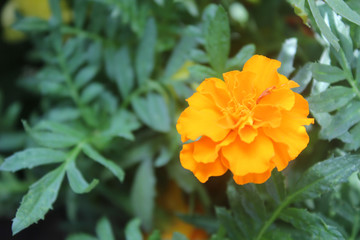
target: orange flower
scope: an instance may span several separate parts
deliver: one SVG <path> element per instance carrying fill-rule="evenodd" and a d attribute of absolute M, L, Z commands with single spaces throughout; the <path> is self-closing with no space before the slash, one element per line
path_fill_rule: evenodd
<path fill-rule="evenodd" d="M 233 173 L 235 182 L 239 184 L 254 183 L 263 183 L 269 178 L 274 167 L 281 171 L 287 166 L 288 162 L 296 158 L 303 149 L 308 145 L 309 139 L 304 125 L 312 124 L 314 120 L 307 117 L 309 110 L 307 101 L 300 95 L 292 91 L 291 88 L 298 87 L 297 83 L 288 79 L 276 71 L 282 65 L 279 61 L 270 59 L 260 55 L 256 55 L 247 61 L 242 71 L 233 71 L 223 74 L 225 82 L 216 78 L 205 79 L 199 86 L 194 94 L 187 100 L 189 105 L 182 113 L 179 118 L 176 127 L 181 136 L 183 142 L 190 140 L 193 142 L 184 144 L 180 156 L 180 160 L 183 167 L 193 172 L 200 182 L 206 182 L 209 177 L 223 175 L 228 169 Z"/>

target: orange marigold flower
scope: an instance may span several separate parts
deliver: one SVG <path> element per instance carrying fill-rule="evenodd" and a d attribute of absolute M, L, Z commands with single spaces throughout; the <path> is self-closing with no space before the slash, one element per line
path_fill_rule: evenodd
<path fill-rule="evenodd" d="M 309 125 L 315 121 L 308 117 L 309 111 L 308 102 L 300 95 L 290 89 L 299 86 L 296 82 L 289 80 L 283 75 L 279 74 L 277 70 L 280 66 L 281 62 L 259 55 L 255 55 L 246 62 L 242 71 L 233 71 L 222 74 L 225 81 L 215 78 L 208 78 L 203 81 L 192 96 L 187 99 L 189 106 L 181 113 L 176 126 L 183 142 L 190 140 L 194 141 L 184 144 L 180 156 L 180 160 L 183 167 L 193 172 L 200 182 L 206 182 L 210 176 L 221 176 L 229 169 L 234 175 L 234 179 L 237 184 L 256 183 L 264 183 L 270 176 L 272 171 L 276 166 L 279 171 L 284 169 L 290 161 L 296 158 L 309 142 L 309 138 L 304 125 Z"/>

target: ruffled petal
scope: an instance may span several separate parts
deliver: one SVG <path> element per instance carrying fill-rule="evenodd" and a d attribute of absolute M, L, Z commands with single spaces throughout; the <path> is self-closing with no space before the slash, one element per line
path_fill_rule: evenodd
<path fill-rule="evenodd" d="M 253 94 L 254 89 L 253 86 L 253 79 L 255 79 L 257 75 L 252 72 L 248 71 L 229 71 L 231 72 L 224 73 L 223 76 L 224 79 L 228 89 L 237 100 L 237 101 L 241 103 L 243 99 L 246 99 L 249 95 Z"/>
<path fill-rule="evenodd" d="M 282 171 L 284 169 L 288 166 L 289 161 L 293 160 L 289 155 L 288 150 L 288 146 L 284 144 L 280 143 L 274 143 L 275 156 L 274 157 L 272 160 L 277 168 L 278 171 Z"/>
<path fill-rule="evenodd" d="M 176 127 L 178 132 L 183 136 L 188 139 L 194 140 L 194 141 L 198 138 L 202 136 L 206 136 L 217 142 L 223 140 L 225 136 L 229 133 L 230 129 L 226 129 L 222 126 L 218 124 L 218 120 L 222 117 L 221 113 L 210 109 L 206 109 L 200 110 L 189 107 L 183 111 L 178 120 Z"/>
<path fill-rule="evenodd" d="M 194 153 L 194 143 L 190 143 L 188 144 L 184 144 L 183 147 L 182 151 L 180 153 L 180 160 L 181 164 L 184 168 L 189 170 L 192 171 L 195 176 L 199 181 L 203 183 L 207 181 L 211 176 L 220 176 L 224 174 L 227 170 L 227 169 L 222 163 L 219 156 L 214 162 L 208 163 L 199 163 L 195 161 L 193 151 Z"/>
<path fill-rule="evenodd" d="M 256 77 L 253 81 L 253 85 L 257 90 L 257 94 L 259 95 L 266 89 L 270 87 L 277 86 L 279 83 L 279 73 L 278 75 L 277 70 L 281 65 L 281 64 L 278 60 L 270 59 L 264 56 L 259 55 L 255 55 L 249 59 L 245 64 L 243 70 L 244 71 L 249 71 L 255 73 L 256 73 Z"/>
<path fill-rule="evenodd" d="M 263 128 L 264 133 L 276 143 L 282 143 L 288 146 L 288 153 L 291 159 L 296 158 L 304 148 L 308 145 L 309 139 L 308 135 L 304 126 L 300 126 L 294 123 L 289 119 L 283 119 L 282 124 L 277 128 Z"/>
<path fill-rule="evenodd" d="M 258 131 L 254 127 L 249 125 L 245 125 L 243 128 L 239 128 L 239 136 L 242 141 L 247 143 L 251 143 L 255 138 L 258 134 Z"/>
<path fill-rule="evenodd" d="M 272 142 L 266 137 L 261 134 L 256 137 L 253 142 L 249 144 L 242 142 L 239 137 L 233 142 L 227 146 L 222 148 L 222 153 L 225 159 L 228 163 L 229 168 L 234 175 L 238 175 L 243 176 L 250 173 L 262 173 L 268 170 L 271 164 L 272 164 L 270 160 L 274 157 L 274 150 Z"/>
<path fill-rule="evenodd" d="M 270 168 L 266 171 L 262 173 L 250 173 L 243 176 L 239 176 L 235 175 L 233 177 L 234 180 L 237 184 L 242 185 L 249 183 L 253 183 L 260 184 L 265 182 L 270 178 L 273 167 L 271 168 Z"/>

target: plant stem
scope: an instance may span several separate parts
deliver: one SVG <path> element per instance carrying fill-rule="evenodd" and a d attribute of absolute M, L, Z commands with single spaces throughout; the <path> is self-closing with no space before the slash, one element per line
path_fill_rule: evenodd
<path fill-rule="evenodd" d="M 349 65 L 346 59 L 344 52 L 343 52 L 341 48 L 339 51 L 340 59 L 340 65 L 341 65 L 346 77 L 346 79 L 351 86 L 353 90 L 360 100 L 360 91 L 357 85 L 352 73 Z"/>
<path fill-rule="evenodd" d="M 357 237 L 359 231 L 359 227 L 360 219 L 359 213 L 357 213 L 354 218 L 354 219 L 351 235 L 349 239 L 350 240 L 355 240 Z"/>

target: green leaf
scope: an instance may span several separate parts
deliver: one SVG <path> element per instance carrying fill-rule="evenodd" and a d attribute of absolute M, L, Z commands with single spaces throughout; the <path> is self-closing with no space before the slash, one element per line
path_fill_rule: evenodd
<path fill-rule="evenodd" d="M 203 229 L 207 232 L 209 233 L 213 233 L 217 231 L 219 228 L 219 222 L 215 219 L 213 217 L 200 215 L 195 214 L 189 215 L 178 213 L 177 216 L 184 221 L 198 228 Z"/>
<path fill-rule="evenodd" d="M 141 240 L 143 239 L 141 229 L 140 231 L 140 226 L 141 222 L 140 219 L 134 219 L 127 223 L 127 224 L 125 228 L 125 236 L 126 240 Z"/>
<path fill-rule="evenodd" d="M 327 239 L 331 240 L 332 239 L 336 240 L 341 239 L 345 239 L 339 231 L 333 226 L 326 224 L 323 219 L 319 216 L 313 213 L 311 213 L 304 209 L 289 208 L 282 211 L 280 218 L 284 221 L 291 223 L 294 227 L 303 231 L 311 234 L 311 239 Z"/>
<path fill-rule="evenodd" d="M 115 78 L 117 85 L 119 91 L 124 99 L 131 93 L 131 91 L 135 84 L 134 79 L 134 74 L 133 69 L 131 63 L 130 53 L 128 48 L 126 47 L 122 47 L 121 49 L 117 51 L 114 57 L 114 61 L 117 63 L 117 67 L 115 69 Z"/>
<path fill-rule="evenodd" d="M 107 159 L 102 156 L 94 149 L 89 145 L 87 144 L 85 144 L 82 149 L 83 149 L 83 152 L 90 158 L 99 163 L 105 167 L 113 173 L 118 179 L 121 183 L 123 181 L 125 174 L 123 170 L 116 164 L 112 161 Z"/>
<path fill-rule="evenodd" d="M 70 163 L 68 163 L 67 169 L 66 171 L 68 180 L 71 188 L 75 193 L 80 194 L 87 193 L 91 191 L 98 183 L 99 182 L 97 179 L 93 179 L 91 183 L 89 184 L 84 178 L 81 173 L 77 168 L 75 164 L 75 161 L 70 161 Z"/>
<path fill-rule="evenodd" d="M 75 233 L 77 234 L 73 234 L 67 237 L 66 240 L 98 240 L 97 238 L 92 236 L 88 234 L 82 233 Z"/>
<path fill-rule="evenodd" d="M 209 14 L 205 15 L 204 32 L 205 44 L 205 48 L 210 60 L 210 64 L 217 73 L 222 74 L 225 70 L 225 68 L 230 49 L 230 29 L 228 17 L 226 12 L 222 6 L 217 6 L 216 12 L 213 14 Z M 213 5 L 208 5 L 211 7 Z"/>
<path fill-rule="evenodd" d="M 51 148 L 66 148 L 75 145 L 83 139 L 84 135 L 80 132 L 64 124 L 48 121 L 43 121 L 38 124 L 32 129 L 24 120 L 23 123 L 25 129 L 37 143 L 43 146 Z"/>
<path fill-rule="evenodd" d="M 96 226 L 96 232 L 99 239 L 100 240 L 115 240 L 115 239 L 110 222 L 106 217 L 102 217 L 98 222 Z"/>
<path fill-rule="evenodd" d="M 172 240 L 188 240 L 188 238 L 184 235 L 178 232 L 174 232 L 172 238 Z"/>
<path fill-rule="evenodd" d="M 164 77 L 168 78 L 175 74 L 177 70 L 181 68 L 183 64 L 188 58 L 192 49 L 193 49 L 196 43 L 196 39 L 194 37 L 184 35 L 186 36 L 183 36 L 178 44 L 173 51 L 169 59 L 165 69 Z"/>
<path fill-rule="evenodd" d="M 355 172 L 359 170 L 360 164 L 360 155 L 346 155 L 344 156 L 336 157 L 332 157 L 324 161 L 317 163 L 307 170 L 302 176 L 294 187 L 289 195 L 291 195 L 291 201 L 295 202 L 299 202 L 308 199 L 316 198 L 323 193 L 333 190 L 335 186 L 341 183 L 346 182 L 350 175 Z"/>
<path fill-rule="evenodd" d="M 22 151 L 16 153 L 5 159 L 4 163 L 0 166 L 0 170 L 6 171 L 10 171 L 14 172 L 23 169 L 28 168 L 30 169 L 37 166 L 46 164 L 57 163 L 64 161 L 67 155 L 62 151 L 45 148 L 29 148 Z"/>
<path fill-rule="evenodd" d="M 151 234 L 150 236 L 149 234 L 148 240 L 162 240 L 161 234 L 160 230 L 154 230 Z"/>
<path fill-rule="evenodd" d="M 134 110 L 137 115 L 143 123 L 155 130 L 162 132 L 168 132 L 170 129 L 170 119 L 168 107 L 163 97 L 156 93 L 148 93 L 146 98 L 141 97 L 137 97 L 133 99 L 131 103 Z"/>
<path fill-rule="evenodd" d="M 87 83 L 93 79 L 99 70 L 98 66 L 93 65 L 89 65 L 85 67 L 81 68 L 75 77 L 75 84 L 77 88 L 80 88 L 87 84 Z"/>
<path fill-rule="evenodd" d="M 281 66 L 278 70 L 278 73 L 285 75 L 287 78 L 294 70 L 293 64 L 297 48 L 297 39 L 295 38 L 288 38 L 290 39 L 286 39 L 282 46 L 281 50 L 277 59 L 281 62 Z"/>
<path fill-rule="evenodd" d="M 356 124 L 349 132 L 352 138 L 352 142 L 351 140 L 347 145 L 346 143 L 346 149 L 351 150 L 357 150 L 360 146 L 360 124 Z"/>
<path fill-rule="evenodd" d="M 75 1 L 73 6 L 74 10 L 74 18 L 75 26 L 80 29 L 82 28 L 85 22 L 88 9 L 86 0 L 77 0 L 79 1 Z"/>
<path fill-rule="evenodd" d="M 350 21 L 360 26 L 360 15 L 356 12 L 351 9 L 343 0 L 326 0 L 326 1 L 331 8 L 337 13 Z"/>
<path fill-rule="evenodd" d="M 337 67 L 329 65 L 317 63 L 313 63 L 311 66 L 311 68 L 314 78 L 319 81 L 324 82 L 331 83 L 335 83 L 339 81 L 343 80 L 346 78 L 345 74 L 343 70 Z"/>
<path fill-rule="evenodd" d="M 134 213 L 134 215 L 140 219 L 143 225 L 145 230 L 148 231 L 152 228 L 153 218 L 154 204 L 156 192 L 155 187 L 156 179 L 154 175 L 154 171 L 151 160 L 144 160 L 138 168 L 136 172 L 134 180 L 131 191 L 131 201 Z"/>
<path fill-rule="evenodd" d="M 85 103 L 85 104 L 90 102 L 96 98 L 102 93 L 104 92 L 104 86 L 101 84 L 97 82 L 94 82 L 85 87 L 85 88 L 82 92 L 80 98 L 83 103 Z"/>
<path fill-rule="evenodd" d="M 189 70 L 191 77 L 195 80 L 193 81 L 199 82 L 203 81 L 206 78 L 215 77 L 219 75 L 212 69 L 206 66 L 199 65 L 195 65 L 190 67 L 189 66 Z"/>
<path fill-rule="evenodd" d="M 52 205 L 56 199 L 60 187 L 64 176 L 65 170 L 63 165 L 48 173 L 39 180 L 30 186 L 29 192 L 24 196 L 22 200 L 19 208 L 13 221 L 12 228 L 13 235 L 14 235 L 41 219 L 43 219 L 46 213 L 51 209 Z"/>
<path fill-rule="evenodd" d="M 61 9 L 60 4 L 60 0 L 49 0 L 49 2 L 52 14 L 55 19 L 57 24 L 60 24 L 62 21 Z"/>
<path fill-rule="evenodd" d="M 316 5 L 315 0 L 307 0 L 311 11 L 314 17 L 315 21 L 319 28 L 321 32 L 324 36 L 329 42 L 336 50 L 337 52 L 340 48 L 340 46 L 338 42 L 339 41 L 337 37 L 332 33 L 330 28 L 329 27 L 325 22 L 323 16 L 321 16 L 320 12 L 317 6 Z"/>
<path fill-rule="evenodd" d="M 308 98 L 309 105 L 312 112 L 313 111 L 318 113 L 327 112 L 331 112 L 344 106 L 349 103 L 351 99 L 353 99 L 356 95 L 353 89 L 346 87 L 338 86 L 334 86 L 336 87 L 331 87 L 329 88 L 325 91 L 318 94 L 313 95 Z"/>
<path fill-rule="evenodd" d="M 293 91 L 299 93 L 303 92 L 310 82 L 312 78 L 311 65 L 312 64 L 307 63 L 307 64 L 300 68 L 293 78 L 293 81 L 297 82 L 300 86 L 300 87 L 293 89 Z"/>
<path fill-rule="evenodd" d="M 17 30 L 21 31 L 34 33 L 35 32 L 40 32 L 47 31 L 49 28 L 48 22 L 42 19 L 35 17 L 26 17 L 16 22 L 12 27 Z"/>
<path fill-rule="evenodd" d="M 330 123 L 327 127 L 322 129 L 320 133 L 322 137 L 331 140 L 337 137 L 338 137 L 348 131 L 348 129 L 358 122 L 360 122 L 360 102 L 356 101 L 352 101 L 343 108 L 338 111 L 336 115 L 332 118 Z"/>
<path fill-rule="evenodd" d="M 254 55 L 256 49 L 254 44 L 250 44 L 243 46 L 237 54 L 233 57 L 227 61 L 226 65 L 226 69 L 228 70 L 232 70 L 236 69 L 240 70 L 246 62 L 248 60 Z"/>
<path fill-rule="evenodd" d="M 136 64 L 135 68 L 138 82 L 139 86 L 143 85 L 145 81 L 147 81 L 151 74 L 153 70 L 155 61 L 155 50 L 157 38 L 157 28 L 156 23 L 154 18 L 150 18 L 146 25 L 144 34 L 142 38 L 139 46 L 137 50 L 135 62 Z"/>

